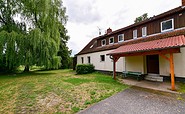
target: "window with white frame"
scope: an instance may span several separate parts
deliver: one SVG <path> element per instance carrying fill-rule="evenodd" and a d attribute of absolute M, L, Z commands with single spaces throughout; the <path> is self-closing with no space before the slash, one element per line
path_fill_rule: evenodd
<path fill-rule="evenodd" d="M 110 37 L 112 38 L 109 38 L 109 44 L 113 44 L 114 42 L 114 37 Z"/>
<path fill-rule="evenodd" d="M 101 42 L 102 47 L 103 46 L 106 45 L 106 39 L 103 39 Z"/>
<path fill-rule="evenodd" d="M 174 19 L 171 19 L 161 22 L 161 32 L 164 32 L 169 31 L 174 29 Z"/>
<path fill-rule="evenodd" d="M 134 30 L 133 33 L 133 39 L 137 39 L 137 30 Z"/>
<path fill-rule="evenodd" d="M 148 36 L 147 35 L 147 27 L 143 27 L 142 30 L 142 37 Z"/>
<path fill-rule="evenodd" d="M 124 34 L 120 34 L 119 36 L 118 34 L 118 42 L 120 42 L 124 41 Z"/>
<path fill-rule="evenodd" d="M 100 55 L 100 61 L 103 62 L 105 61 L 105 55 Z"/>

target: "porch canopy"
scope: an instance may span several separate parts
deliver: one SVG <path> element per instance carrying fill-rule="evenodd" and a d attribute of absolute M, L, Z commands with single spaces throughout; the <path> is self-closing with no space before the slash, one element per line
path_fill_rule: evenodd
<path fill-rule="evenodd" d="M 170 68 L 171 80 L 172 90 L 175 90 L 175 85 L 174 70 L 173 53 L 180 53 L 180 47 L 184 47 L 185 45 L 185 36 L 183 35 L 178 35 L 180 36 L 175 36 L 162 39 L 160 39 L 149 41 L 145 40 L 144 42 L 135 43 L 131 43 L 126 45 L 123 45 L 114 50 L 108 54 L 113 60 L 113 75 L 115 80 L 116 78 L 116 64 L 117 60 L 121 57 L 132 56 L 140 56 L 149 55 L 153 55 L 157 54 L 164 58 L 170 62 Z M 167 57 L 166 54 L 170 54 L 170 57 Z"/>

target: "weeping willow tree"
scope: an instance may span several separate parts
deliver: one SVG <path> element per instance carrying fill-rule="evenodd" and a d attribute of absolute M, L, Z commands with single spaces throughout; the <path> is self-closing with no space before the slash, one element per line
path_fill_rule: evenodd
<path fill-rule="evenodd" d="M 67 21 L 67 17 L 65 14 L 65 9 L 62 5 L 62 1 L 60 0 L 4 0 L 0 0 L 0 4 L 2 8 L 0 10 L 0 55 L 0 61 L 6 65 L 9 69 L 13 69 L 20 65 L 25 65 L 25 71 L 29 71 L 29 67 L 33 65 L 39 66 L 43 66 L 47 69 L 58 69 L 61 65 L 61 57 L 57 56 L 62 40 L 66 43 L 69 38 L 66 34 L 67 30 L 65 29 L 65 25 Z M 21 16 L 19 22 L 16 22 L 14 17 L 17 15 Z M 69 48 L 65 47 L 67 48 L 63 48 L 64 51 Z"/>
<path fill-rule="evenodd" d="M 60 36 L 65 33 L 62 33 L 67 31 L 61 31 L 61 26 L 62 28 L 66 24 L 67 18 L 65 14 L 65 9 L 62 5 L 62 4 L 61 0 L 35 0 L 29 1 L 23 0 L 22 2 L 24 5 L 24 9 L 23 11 L 24 17 L 29 17 L 26 21 L 30 23 L 31 23 L 30 29 L 29 40 L 30 41 L 28 41 L 30 45 L 26 48 L 25 59 L 25 63 L 26 69 L 24 70 L 28 70 L 31 65 L 45 66 L 46 69 L 58 69 L 61 64 L 61 57 L 57 56 L 58 50 L 59 52 L 60 41 L 65 39 Z"/>

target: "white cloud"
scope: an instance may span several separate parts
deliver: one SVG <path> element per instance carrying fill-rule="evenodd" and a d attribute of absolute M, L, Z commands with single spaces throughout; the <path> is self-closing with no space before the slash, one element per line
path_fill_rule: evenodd
<path fill-rule="evenodd" d="M 136 0 L 84 0 L 63 0 L 64 4 L 64 5 L 67 9 L 67 15 L 69 16 L 69 20 L 67 24 L 68 33 L 71 37 L 68 44 L 69 48 L 73 50 L 73 55 L 78 53 L 91 39 L 98 36 L 98 30 L 97 26 L 101 28 L 102 29 L 102 33 L 104 33 L 106 29 L 110 27 L 114 30 L 133 24 L 135 18 L 145 13 L 148 13 L 149 17 L 152 17 L 153 15 L 157 15 L 164 12 L 177 7 L 181 5 L 181 0 Z"/>

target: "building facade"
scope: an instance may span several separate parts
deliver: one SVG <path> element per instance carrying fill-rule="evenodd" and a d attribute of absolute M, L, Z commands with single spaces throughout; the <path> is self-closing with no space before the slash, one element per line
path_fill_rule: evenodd
<path fill-rule="evenodd" d="M 131 71 L 140 72 L 149 76 L 150 75 L 153 77 L 157 77 L 156 80 L 161 80 L 170 79 L 171 72 L 169 67 L 170 63 L 165 59 L 170 59 L 170 53 L 173 53 L 174 72 L 176 80 L 185 80 L 185 20 L 185 0 L 182 0 L 182 5 L 176 8 L 138 23 L 113 31 L 109 28 L 107 29 L 107 33 L 101 36 L 95 38 L 90 41 L 77 55 L 77 64 L 89 64 L 89 63 L 94 65 L 96 70 L 103 71 L 113 71 L 114 67 L 114 62 L 112 57 L 119 57 L 115 67 L 116 72 Z"/>

